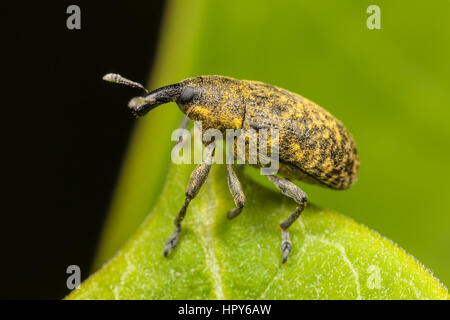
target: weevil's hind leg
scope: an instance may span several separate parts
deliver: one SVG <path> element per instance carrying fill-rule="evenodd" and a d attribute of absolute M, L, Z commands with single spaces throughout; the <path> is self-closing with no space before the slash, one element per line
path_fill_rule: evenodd
<path fill-rule="evenodd" d="M 227 164 L 228 178 L 227 178 L 229 189 L 234 199 L 235 205 L 237 207 L 228 212 L 227 217 L 230 219 L 234 218 L 240 214 L 245 204 L 246 199 L 242 189 L 242 187 L 234 169 L 232 164 Z"/>
<path fill-rule="evenodd" d="M 189 123 L 189 119 L 190 120 L 188 116 L 186 115 L 184 115 L 183 118 L 180 123 L 179 128 L 180 129 L 186 129 Z M 177 145 L 183 141 L 183 136 L 180 136 L 179 139 L 176 144 L 177 144 Z"/>
<path fill-rule="evenodd" d="M 295 200 L 299 205 L 289 217 L 280 224 L 282 231 L 282 241 L 281 250 L 283 255 L 282 262 L 286 262 L 287 259 L 292 248 L 292 244 L 287 230 L 298 218 L 304 209 L 307 201 L 307 197 L 306 193 L 293 183 L 286 179 L 271 175 L 269 175 L 268 178 L 283 194 Z"/>
<path fill-rule="evenodd" d="M 196 167 L 192 173 L 185 193 L 185 201 L 178 214 L 174 221 L 175 225 L 175 230 L 171 236 L 166 243 L 164 254 L 167 257 L 171 249 L 176 248 L 178 242 L 179 234 L 181 230 L 181 223 L 184 218 L 186 214 L 186 211 L 190 202 L 198 193 L 205 181 L 209 173 L 212 163 L 215 147 L 214 143 L 207 146 L 206 157 L 201 164 Z"/>

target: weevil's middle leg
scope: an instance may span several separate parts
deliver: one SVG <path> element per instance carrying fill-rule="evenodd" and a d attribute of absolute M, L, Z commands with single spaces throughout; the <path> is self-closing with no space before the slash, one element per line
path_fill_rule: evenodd
<path fill-rule="evenodd" d="M 292 248 L 292 243 L 290 239 L 289 234 L 287 230 L 298 218 L 304 209 L 307 201 L 307 197 L 306 193 L 293 183 L 286 179 L 271 175 L 267 176 L 271 182 L 285 195 L 295 200 L 299 205 L 289 216 L 288 218 L 281 222 L 280 226 L 282 230 L 282 241 L 281 250 L 283 255 L 282 263 L 286 262 L 287 259 Z"/>
<path fill-rule="evenodd" d="M 237 207 L 228 212 L 227 217 L 231 219 L 239 215 L 244 207 L 246 199 L 244 194 L 239 180 L 233 167 L 233 164 L 227 164 L 228 177 L 227 178 L 229 189 L 234 199 L 235 205 Z"/>
<path fill-rule="evenodd" d="M 212 163 L 215 147 L 214 143 L 207 146 L 206 157 L 201 164 L 196 167 L 192 173 L 186 190 L 185 197 L 185 201 L 178 214 L 174 221 L 175 225 L 175 230 L 169 239 L 167 240 L 164 252 L 164 256 L 168 257 L 167 256 L 171 249 L 176 248 L 179 236 L 181 229 L 181 223 L 185 216 L 188 206 L 190 202 L 198 193 L 205 181 L 210 171 Z"/>

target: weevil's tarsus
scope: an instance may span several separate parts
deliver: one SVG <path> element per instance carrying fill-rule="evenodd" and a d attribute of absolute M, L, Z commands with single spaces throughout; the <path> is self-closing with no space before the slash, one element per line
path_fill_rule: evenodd
<path fill-rule="evenodd" d="M 289 234 L 287 230 L 299 217 L 303 211 L 306 205 L 307 201 L 307 194 L 296 185 L 287 179 L 278 177 L 273 175 L 269 175 L 268 178 L 284 195 L 291 198 L 296 201 L 299 205 L 284 221 L 279 224 L 282 230 L 282 242 L 281 249 L 283 254 L 283 258 L 282 263 L 286 262 L 292 247 L 292 244 L 290 240 Z"/>
<path fill-rule="evenodd" d="M 227 218 L 232 219 L 236 217 L 241 213 L 246 201 L 244 192 L 243 192 L 241 184 L 234 169 L 233 164 L 227 164 L 228 177 L 227 178 L 229 189 L 233 197 L 236 207 L 227 213 Z"/>
<path fill-rule="evenodd" d="M 167 257 L 171 249 L 175 248 L 177 245 L 177 243 L 181 229 L 181 222 L 183 221 L 186 214 L 186 211 L 191 200 L 195 198 L 198 193 L 206 180 L 211 168 L 215 149 L 215 144 L 213 143 L 206 147 L 206 156 L 202 163 L 197 166 L 192 173 L 186 190 L 185 197 L 185 201 L 177 216 L 174 221 L 175 225 L 175 231 L 168 240 L 166 244 L 164 252 L 164 256 Z"/>
<path fill-rule="evenodd" d="M 137 82 L 132 81 L 118 74 L 113 73 L 109 73 L 105 75 L 104 75 L 102 79 L 109 82 L 121 84 L 136 88 L 142 89 L 143 90 L 148 94 L 149 92 L 143 85 Z"/>
<path fill-rule="evenodd" d="M 164 251 L 164 256 L 167 257 L 171 249 L 176 248 L 177 246 L 179 235 L 179 234 L 181 230 L 181 226 L 180 224 L 175 227 L 175 230 L 168 240 L 167 240 Z"/>
<path fill-rule="evenodd" d="M 282 242 L 281 247 L 282 255 L 282 263 L 285 263 L 292 249 L 292 243 L 290 239 L 289 232 L 286 230 L 282 230 Z"/>

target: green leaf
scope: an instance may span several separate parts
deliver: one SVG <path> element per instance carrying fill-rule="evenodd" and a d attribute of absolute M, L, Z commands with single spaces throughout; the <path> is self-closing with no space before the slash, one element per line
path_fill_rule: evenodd
<path fill-rule="evenodd" d="M 394 239 L 433 270 L 444 283 L 450 284 L 450 201 L 443 201 L 450 193 L 450 148 L 446 148 L 450 139 L 449 117 L 450 91 L 450 58 L 449 18 L 450 1 L 432 1 L 427 6 L 411 1 L 381 1 L 382 30 L 369 30 L 366 25 L 368 3 L 363 1 L 283 1 L 235 0 L 219 1 L 197 0 L 169 0 L 165 10 L 156 59 L 153 64 L 149 89 L 178 82 L 183 79 L 199 75 L 216 74 L 266 82 L 300 94 L 324 107 L 344 123 L 356 140 L 361 161 L 361 169 L 358 183 L 346 192 L 331 192 L 326 189 L 303 185 L 310 199 L 325 207 L 330 207 L 344 213 Z M 182 118 L 175 104 L 154 110 L 139 122 L 130 144 L 105 225 L 95 264 L 95 270 L 111 258 L 136 230 L 156 203 L 166 179 L 170 154 L 170 134 Z"/>
<path fill-rule="evenodd" d="M 156 206 L 143 224 L 118 254 L 70 295 L 67 299 L 447 299 L 448 295 L 446 288 L 424 267 L 395 244 L 363 226 L 335 212 L 310 204 L 296 223 L 289 229 L 293 245 L 293 250 L 287 262 L 282 265 L 280 252 L 281 234 L 278 225 L 297 205 L 292 200 L 254 181 L 246 171 L 238 171 L 247 199 L 247 204 L 241 215 L 231 221 L 226 218 L 226 214 L 234 205 L 226 180 L 226 168 L 222 165 L 213 165 L 208 179 L 196 198 L 192 201 L 183 224 L 179 245 L 167 258 L 162 257 L 165 243 L 173 231 L 173 220 L 184 201 L 184 191 L 194 165 L 172 165 L 164 190 Z"/>
<path fill-rule="evenodd" d="M 355 5 L 350 1 L 324 5 L 319 2 L 292 2 L 284 4 L 256 1 L 171 0 L 168 4 L 150 88 L 154 88 L 200 74 L 221 74 L 243 79 L 259 80 L 284 87 L 312 99 L 328 109 L 347 125 L 356 138 L 363 163 L 360 182 L 348 192 L 341 193 L 305 186 L 311 200 L 336 208 L 396 239 L 438 272 L 444 281 L 448 275 L 448 204 L 441 201 L 448 192 L 448 152 L 440 148 L 448 133 L 445 90 L 438 90 L 448 81 L 448 48 L 442 46 L 442 41 L 429 42 L 431 33 L 438 39 L 445 39 L 446 19 L 433 19 L 441 23 L 418 28 L 411 16 L 434 17 L 447 11 L 419 6 L 406 6 L 384 3 L 386 10 L 400 19 L 387 19 L 384 30 L 373 32 L 364 27 L 366 4 Z M 287 264 L 281 265 L 279 222 L 296 206 L 291 200 L 239 173 L 249 202 L 241 216 L 232 221 L 225 219 L 225 213 L 234 206 L 225 181 L 225 168 L 215 165 L 207 183 L 189 209 L 178 248 L 165 260 L 162 255 L 165 242 L 173 230 L 173 220 L 183 201 L 184 190 L 193 166 L 173 166 L 164 186 L 170 150 L 168 137 L 181 118 L 176 105 L 154 110 L 140 122 L 130 145 L 97 258 L 97 266 L 107 260 L 136 229 L 153 206 L 158 201 L 152 213 L 123 249 L 103 268 L 72 293 L 68 298 L 259 298 L 358 298 L 358 293 L 363 298 L 447 298 L 446 290 L 424 267 L 398 247 L 375 233 L 336 213 L 310 204 L 300 219 L 292 227 L 293 252 Z M 431 167 L 437 173 L 427 175 L 427 184 L 410 172 L 429 172 Z M 425 201 L 411 201 L 411 194 L 420 194 Z M 424 103 L 433 106 L 433 113 L 423 107 Z M 411 28 L 417 40 L 410 42 Z M 411 87 L 418 89 L 411 95 Z"/>

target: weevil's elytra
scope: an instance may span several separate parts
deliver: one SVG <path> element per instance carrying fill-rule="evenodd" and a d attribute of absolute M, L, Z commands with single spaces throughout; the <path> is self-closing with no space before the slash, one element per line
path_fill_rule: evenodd
<path fill-rule="evenodd" d="M 186 79 L 178 83 L 157 89 L 142 97 L 133 98 L 128 105 L 136 116 L 142 116 L 157 106 L 172 101 L 177 103 L 181 111 L 192 120 L 201 121 L 203 132 L 211 128 L 223 131 L 227 129 L 247 129 L 274 128 L 279 129 L 279 174 L 285 178 L 269 175 L 269 180 L 284 194 L 298 203 L 298 207 L 287 219 L 280 223 L 282 231 L 282 262 L 286 261 L 292 246 L 287 229 L 300 215 L 306 205 L 307 197 L 305 193 L 288 179 L 294 179 L 338 190 L 346 189 L 356 181 L 359 167 L 359 160 L 354 140 L 344 125 L 327 111 L 311 101 L 299 95 L 277 87 L 256 81 L 239 80 L 222 76 L 211 75 Z M 166 244 L 164 253 L 167 257 L 170 250 L 176 247 L 181 224 L 189 204 L 196 195 L 205 181 L 209 172 L 214 151 L 214 146 L 209 146 L 207 158 L 192 173 L 186 192 L 186 199 L 175 221 L 175 231 Z M 241 185 L 232 165 L 228 165 L 228 186 L 237 206 L 227 214 L 230 219 L 239 215 L 244 208 L 245 198 Z M 144 88 L 142 85 L 119 76 L 109 74 L 103 78 L 108 81 Z"/>

